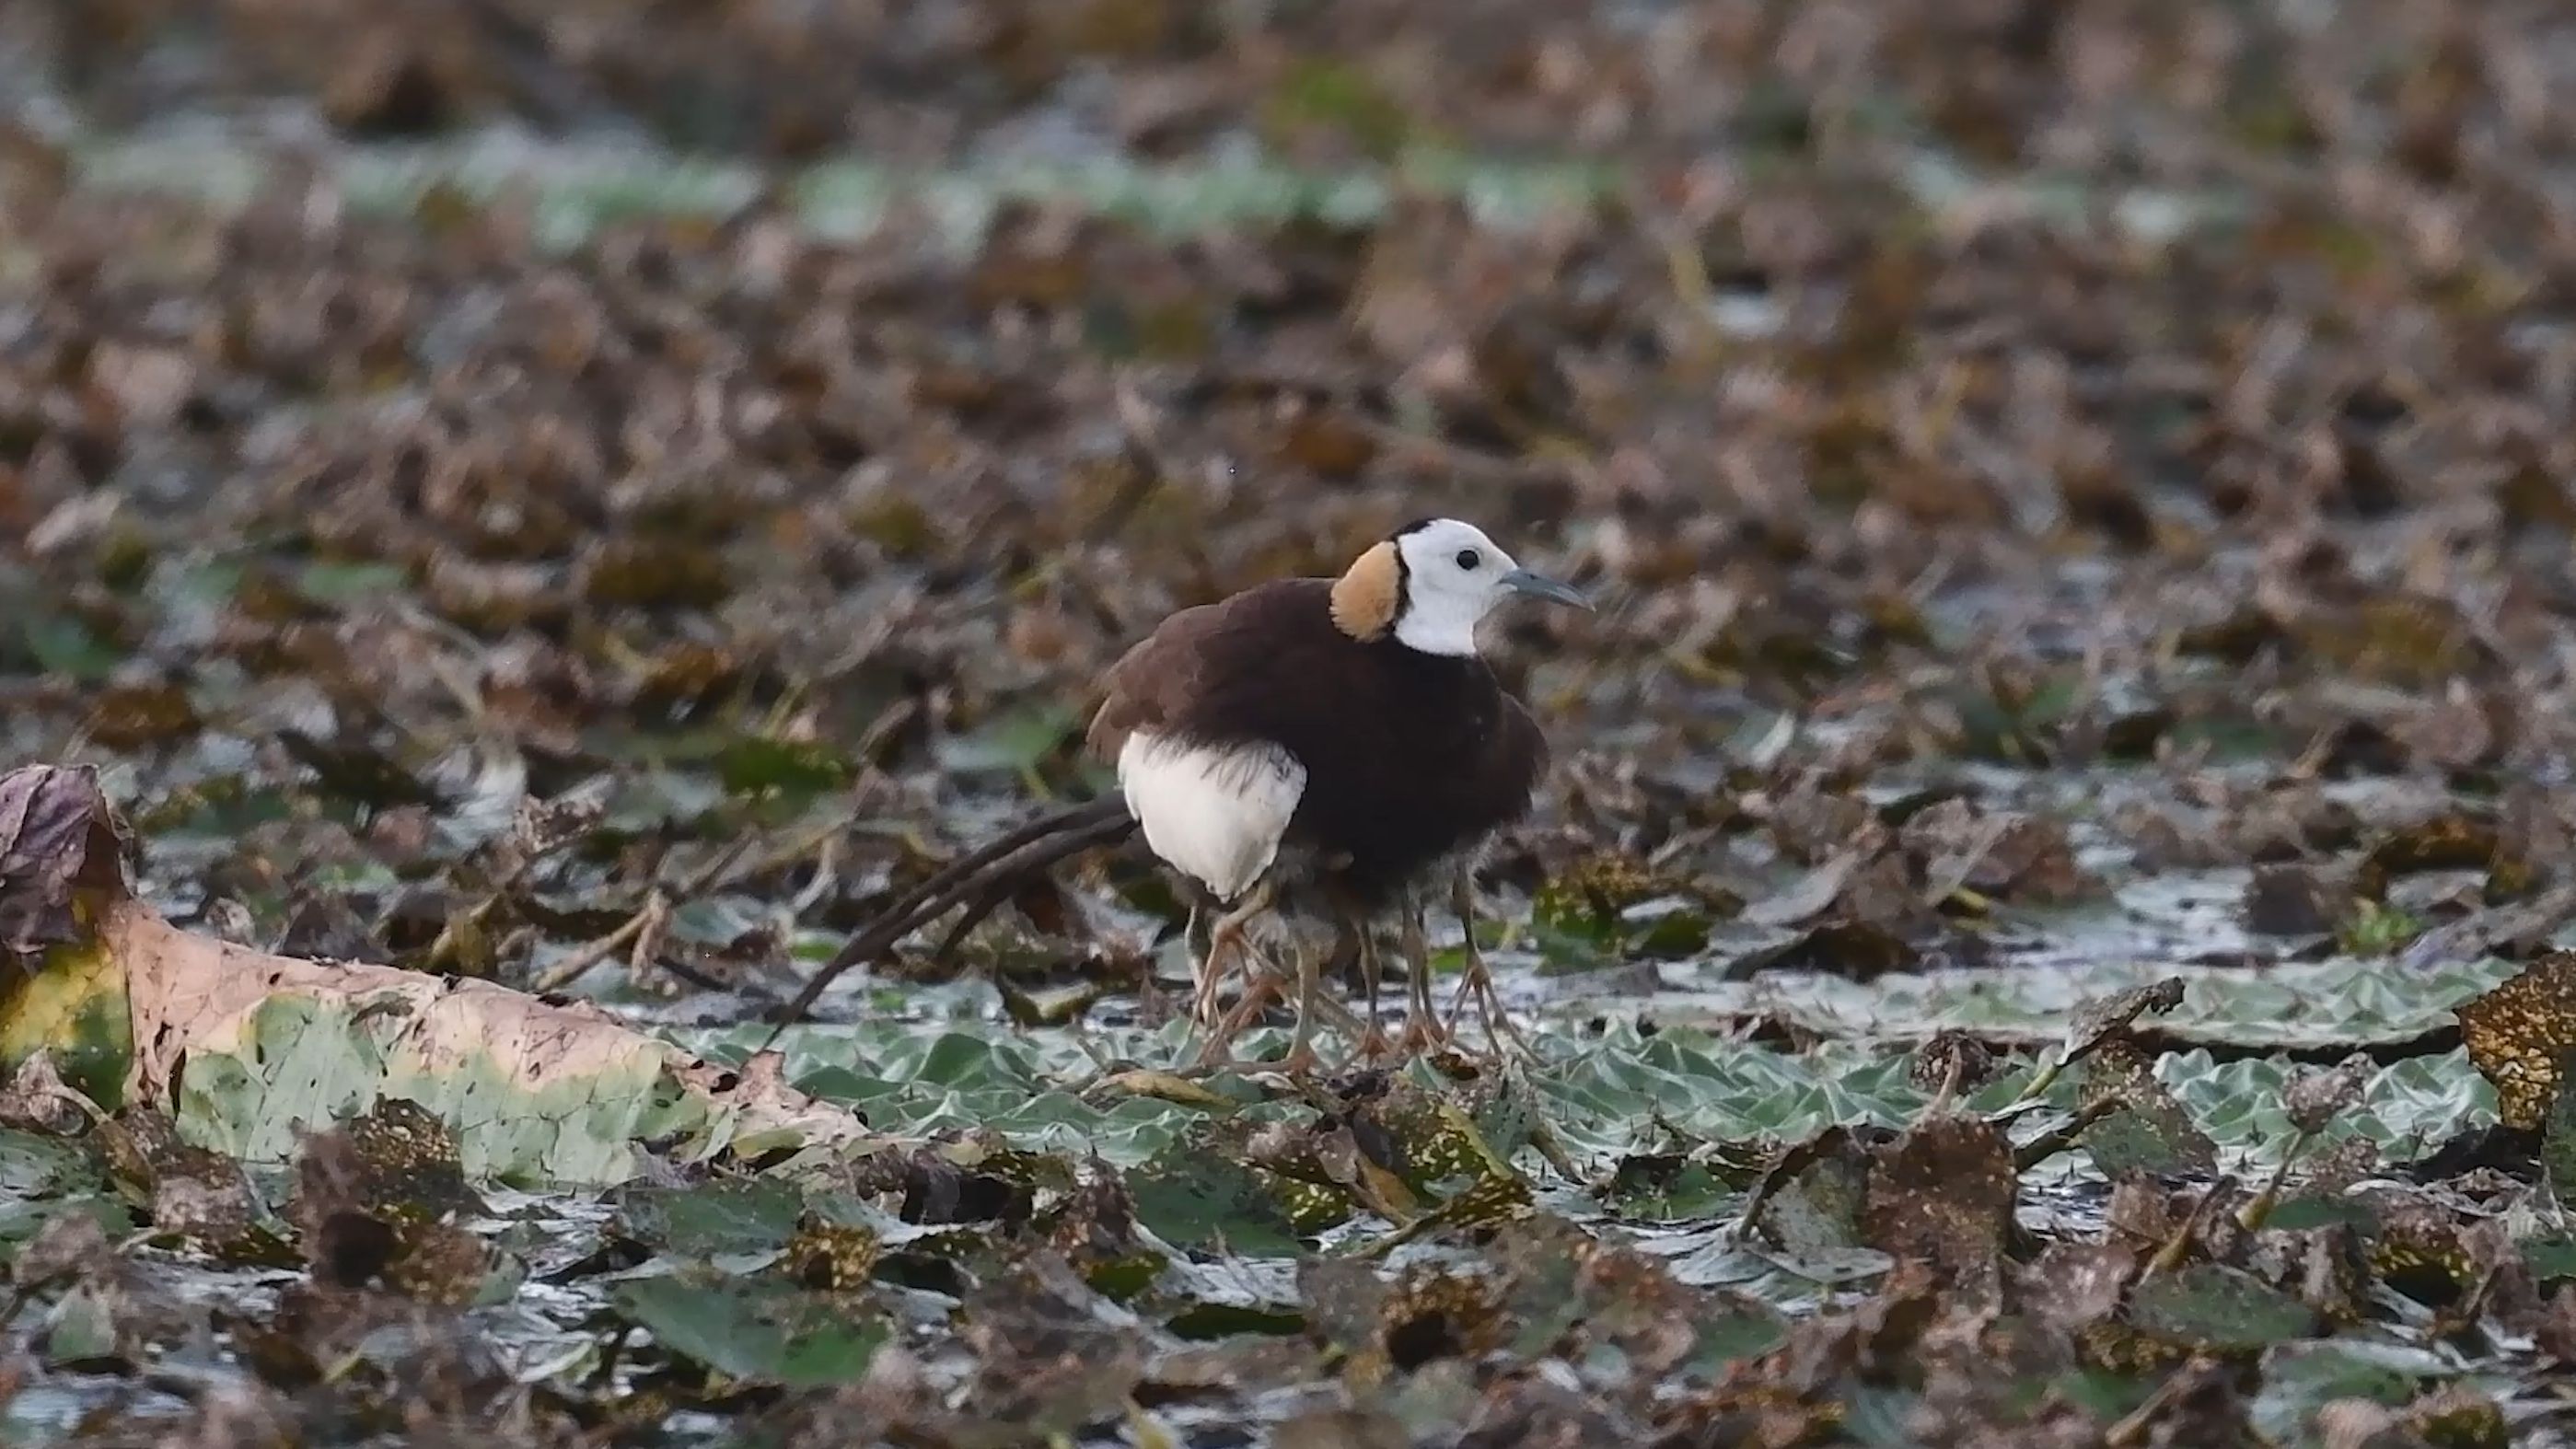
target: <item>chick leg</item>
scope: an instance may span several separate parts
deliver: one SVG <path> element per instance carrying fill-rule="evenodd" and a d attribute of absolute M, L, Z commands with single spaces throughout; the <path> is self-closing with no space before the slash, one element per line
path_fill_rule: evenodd
<path fill-rule="evenodd" d="M 1141 1023 L 1148 1028 L 1158 1028 L 1170 1019 L 1171 1004 L 1165 1001 L 1157 960 L 1149 953 L 1143 964 L 1138 984 L 1137 1011 Z M 1207 940 L 1210 929 L 1208 903 L 1194 892 L 1188 901 L 1182 937 L 1184 956 L 1192 965 L 1193 978 L 1192 1000 L 1195 1008 L 1195 978 L 1199 964 L 1207 959 Z"/>
<path fill-rule="evenodd" d="M 1314 1069 L 1318 1060 L 1312 1038 L 1320 986 L 1321 964 L 1315 953 L 1301 947 L 1291 947 L 1296 957 L 1298 981 L 1296 1020 L 1290 1048 L 1274 1069 L 1292 1077 L 1305 1075 Z"/>
<path fill-rule="evenodd" d="M 1382 1029 L 1380 1014 L 1380 996 L 1382 964 L 1375 935 L 1366 920 L 1354 914 L 1345 927 L 1355 939 L 1365 1002 L 1362 1031 L 1356 1041 L 1356 1060 L 1372 1063 L 1389 1054 L 1392 1045 Z"/>
<path fill-rule="evenodd" d="M 1192 960 L 1203 960 L 1209 948 L 1212 929 L 1217 915 L 1216 903 L 1211 894 L 1191 883 L 1184 932 L 1185 949 Z"/>

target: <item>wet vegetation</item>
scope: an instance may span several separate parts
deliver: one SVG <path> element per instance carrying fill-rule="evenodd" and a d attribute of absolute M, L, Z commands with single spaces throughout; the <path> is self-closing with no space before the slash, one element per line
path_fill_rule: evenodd
<path fill-rule="evenodd" d="M 2576 17 L 2534 0 L 1727 0 L 1713 5 L 1086 0 L 649 4 L 634 0 L 20 0 L 0 15 L 0 762 L 0 826 L 1 1401 L 10 1442 L 1020 1445 L 2487 1445 L 2562 1442 L 2576 1354 L 2576 1093 L 2576 323 Z M 772 1011 L 890 899 L 1021 818 L 1103 790 L 1078 741 L 1092 681 L 1165 613 L 1283 573 L 1330 573 L 1397 523 L 1464 516 L 1601 605 L 1496 619 L 1487 649 L 1556 747 L 1539 814 L 1486 863 L 1484 944 L 1532 1050 L 1327 1074 L 1189 1076 L 1181 906 L 1139 847 L 1089 854 L 845 977 L 764 1056 Z"/>

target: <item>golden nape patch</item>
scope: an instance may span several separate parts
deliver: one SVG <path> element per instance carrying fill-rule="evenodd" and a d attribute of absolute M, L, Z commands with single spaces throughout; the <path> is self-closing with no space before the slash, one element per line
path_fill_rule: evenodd
<path fill-rule="evenodd" d="M 1331 614 L 1336 627 L 1355 638 L 1366 641 L 1380 638 L 1393 626 L 1400 601 L 1402 584 L 1401 569 L 1394 542 L 1385 540 L 1366 550 L 1337 580 L 1331 592 Z"/>

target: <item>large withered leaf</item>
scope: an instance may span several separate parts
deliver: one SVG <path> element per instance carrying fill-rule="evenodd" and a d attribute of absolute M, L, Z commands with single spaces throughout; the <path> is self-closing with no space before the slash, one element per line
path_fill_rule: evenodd
<path fill-rule="evenodd" d="M 486 1171 L 621 1181 L 638 1171 L 637 1140 L 721 1119 L 735 1148 L 784 1129 L 771 1143 L 859 1140 L 867 1128 L 855 1115 L 786 1087 L 775 1055 L 757 1055 L 737 1071 L 694 1058 L 592 1006 L 558 1004 L 486 982 L 446 979 L 369 963 L 318 962 L 251 951 L 173 926 L 130 893 L 121 856 L 122 828 L 90 771 L 35 768 L 10 777 L 9 894 L 28 909 L 17 918 L 30 941 L 69 929 L 96 933 L 82 960 L 106 986 L 87 1001 L 113 1000 L 89 1053 L 98 1070 L 75 1073 L 83 1058 L 67 1056 L 65 1074 L 93 1098 L 130 1078 L 143 1101 L 165 1105 L 204 1143 L 244 1159 L 286 1158 L 296 1123 L 327 1120 L 342 1102 L 371 1100 L 385 1080 L 406 1076 L 449 1122 L 479 1128 L 464 1153 Z"/>

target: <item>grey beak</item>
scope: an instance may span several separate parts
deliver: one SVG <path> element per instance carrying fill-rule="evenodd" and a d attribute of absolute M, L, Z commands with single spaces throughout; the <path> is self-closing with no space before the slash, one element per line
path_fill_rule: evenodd
<path fill-rule="evenodd" d="M 1583 595 L 1567 584 L 1526 569 L 1514 568 L 1501 576 L 1500 585 L 1508 591 L 1590 611 L 1593 607 Z"/>

